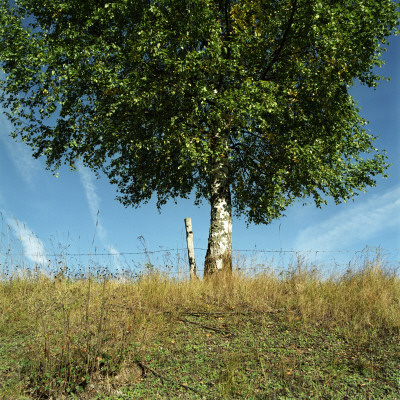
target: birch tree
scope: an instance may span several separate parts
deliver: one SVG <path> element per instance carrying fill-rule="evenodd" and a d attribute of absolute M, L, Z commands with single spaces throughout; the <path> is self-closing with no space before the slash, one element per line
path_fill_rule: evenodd
<path fill-rule="evenodd" d="M 231 273 L 232 214 L 245 219 L 248 223 L 267 224 L 284 214 L 285 209 L 298 199 L 321 206 L 330 198 L 339 203 L 376 184 L 376 175 L 385 175 L 386 155 L 375 147 L 375 136 L 368 132 L 349 90 L 358 81 L 373 88 L 381 78 L 376 74 L 388 39 L 398 28 L 397 4 L 389 0 L 218 0 L 0 0 L 0 66 L 4 73 L 0 88 L 0 100 L 15 128 L 13 136 L 33 147 L 35 157 L 45 157 L 49 169 L 56 170 L 63 162 L 73 167 L 78 159 L 95 171 L 102 171 L 117 188 L 119 201 L 126 206 L 139 206 L 155 195 L 159 209 L 170 199 L 193 197 L 195 203 L 210 202 L 211 219 L 204 275 L 211 275 L 217 271 Z"/>

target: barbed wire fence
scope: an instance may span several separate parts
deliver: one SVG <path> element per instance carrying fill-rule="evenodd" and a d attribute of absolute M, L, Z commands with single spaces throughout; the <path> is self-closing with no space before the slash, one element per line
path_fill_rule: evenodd
<path fill-rule="evenodd" d="M 88 251 L 81 251 L 80 243 L 68 235 L 61 239 L 54 235 L 44 244 L 30 231 L 28 236 L 14 233 L 0 210 L 0 278 L 9 276 L 19 271 L 35 273 L 43 272 L 53 275 L 63 273 L 75 276 L 101 275 L 138 276 L 151 272 L 161 272 L 169 276 L 189 278 L 189 266 L 188 249 L 189 245 L 166 248 L 160 246 L 156 249 L 150 249 L 143 235 L 138 237 L 139 243 L 136 251 L 118 251 L 113 247 L 99 246 L 94 234 L 91 242 L 82 243 Z M 281 273 L 297 267 L 318 268 L 323 274 L 341 273 L 349 269 L 354 270 L 370 262 L 378 262 L 387 268 L 398 272 L 400 268 L 400 249 L 385 249 L 378 247 L 366 247 L 362 249 L 318 249 L 303 250 L 293 249 L 260 249 L 256 247 L 250 249 L 233 248 L 233 269 L 248 276 L 266 272 Z M 203 265 L 207 249 L 200 247 L 194 247 L 198 276 L 203 276 Z"/>
<path fill-rule="evenodd" d="M 189 264 L 187 251 L 186 247 L 150 250 L 145 247 L 138 251 L 99 251 L 98 247 L 91 252 L 70 252 L 66 249 L 52 252 L 47 254 L 18 252 L 10 248 L 6 251 L 0 248 L 0 273 L 3 278 L 21 270 L 33 273 L 44 272 L 54 275 L 61 273 L 78 277 L 84 277 L 89 275 L 124 277 L 139 277 L 146 273 L 159 272 L 172 277 L 177 277 L 185 279 L 189 277 Z M 281 274 L 294 268 L 300 267 L 318 269 L 323 275 L 341 274 L 347 270 L 354 270 L 362 267 L 367 263 L 378 262 L 386 268 L 397 273 L 400 269 L 400 249 L 385 249 L 373 247 L 367 247 L 360 250 L 304 250 L 266 249 L 233 249 L 233 270 L 251 276 L 262 273 L 270 273 Z M 198 276 L 203 276 L 203 262 L 207 249 L 195 246 L 195 252 Z"/>

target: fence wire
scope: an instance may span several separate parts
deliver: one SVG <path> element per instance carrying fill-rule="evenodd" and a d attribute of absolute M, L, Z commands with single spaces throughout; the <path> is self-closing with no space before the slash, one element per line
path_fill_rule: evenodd
<path fill-rule="evenodd" d="M 259 253 L 282 254 L 290 254 L 313 253 L 317 254 L 350 253 L 354 254 L 365 253 L 365 251 L 371 251 L 395 253 L 400 253 L 400 249 L 385 249 L 377 247 L 367 247 L 360 250 L 312 250 L 314 249 L 306 250 L 288 250 L 280 249 L 276 250 L 258 249 L 233 249 L 233 252 L 244 253 Z M 169 248 L 171 249 L 152 250 L 148 250 L 133 252 L 113 252 L 101 253 L 97 252 L 85 253 L 71 253 L 65 252 L 59 253 L 39 254 L 47 258 L 51 257 L 70 256 L 115 256 L 138 255 L 147 255 L 161 253 L 167 253 L 187 251 L 187 248 Z M 33 257 L 38 256 L 38 253 L 22 253 L 25 257 Z M 2 256 L 8 255 L 9 256 L 21 256 L 21 253 L 14 253 L 8 253 L 0 254 Z M 193 249 L 200 251 L 206 251 L 208 249 L 196 247 Z"/>
<path fill-rule="evenodd" d="M 36 254 L 13 251 L 10 249 L 4 253 L 0 248 L 0 275 L 7 276 L 18 270 L 43 271 L 55 275 L 61 272 L 76 276 L 86 276 L 90 274 L 108 274 L 116 276 L 140 276 L 146 273 L 157 271 L 172 277 L 180 276 L 186 279 L 189 275 L 187 248 L 181 247 L 155 250 L 145 248 L 139 251 L 104 252 L 81 252 L 55 251 L 48 254 Z M 340 274 L 347 270 L 360 268 L 368 262 L 378 261 L 387 268 L 396 271 L 400 270 L 400 249 L 387 249 L 367 247 L 360 250 L 332 250 L 326 249 L 301 251 L 292 249 L 233 249 L 233 270 L 253 276 L 262 273 L 281 273 L 295 267 L 302 266 L 309 268 L 319 268 L 325 275 Z M 195 251 L 198 277 L 203 275 L 203 262 L 207 249 L 196 246 Z"/>

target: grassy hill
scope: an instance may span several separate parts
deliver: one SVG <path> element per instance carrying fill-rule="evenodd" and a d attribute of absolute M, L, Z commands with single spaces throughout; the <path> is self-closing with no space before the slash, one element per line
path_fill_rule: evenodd
<path fill-rule="evenodd" d="M 62 276 L 52 278 L 42 275 L 19 274 L 0 281 L 0 399 L 289 399 L 400 399 L 400 278 L 376 262 L 366 262 L 359 270 L 334 278 L 322 278 L 317 271 L 299 264 L 289 271 L 281 274 L 265 273 L 251 278 L 238 274 L 227 280 L 220 277 L 215 280 L 190 282 L 169 277 L 157 272 L 152 272 L 137 279 L 118 280 L 107 277 L 81 279 Z"/>

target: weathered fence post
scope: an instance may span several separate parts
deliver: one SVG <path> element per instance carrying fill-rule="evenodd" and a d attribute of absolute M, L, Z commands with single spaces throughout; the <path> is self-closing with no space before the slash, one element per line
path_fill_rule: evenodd
<path fill-rule="evenodd" d="M 193 242 L 193 234 L 192 227 L 191 218 L 185 218 L 186 238 L 187 241 L 188 255 L 190 271 L 190 278 L 191 280 L 198 279 L 197 275 L 196 274 L 196 269 L 195 256 Z"/>

